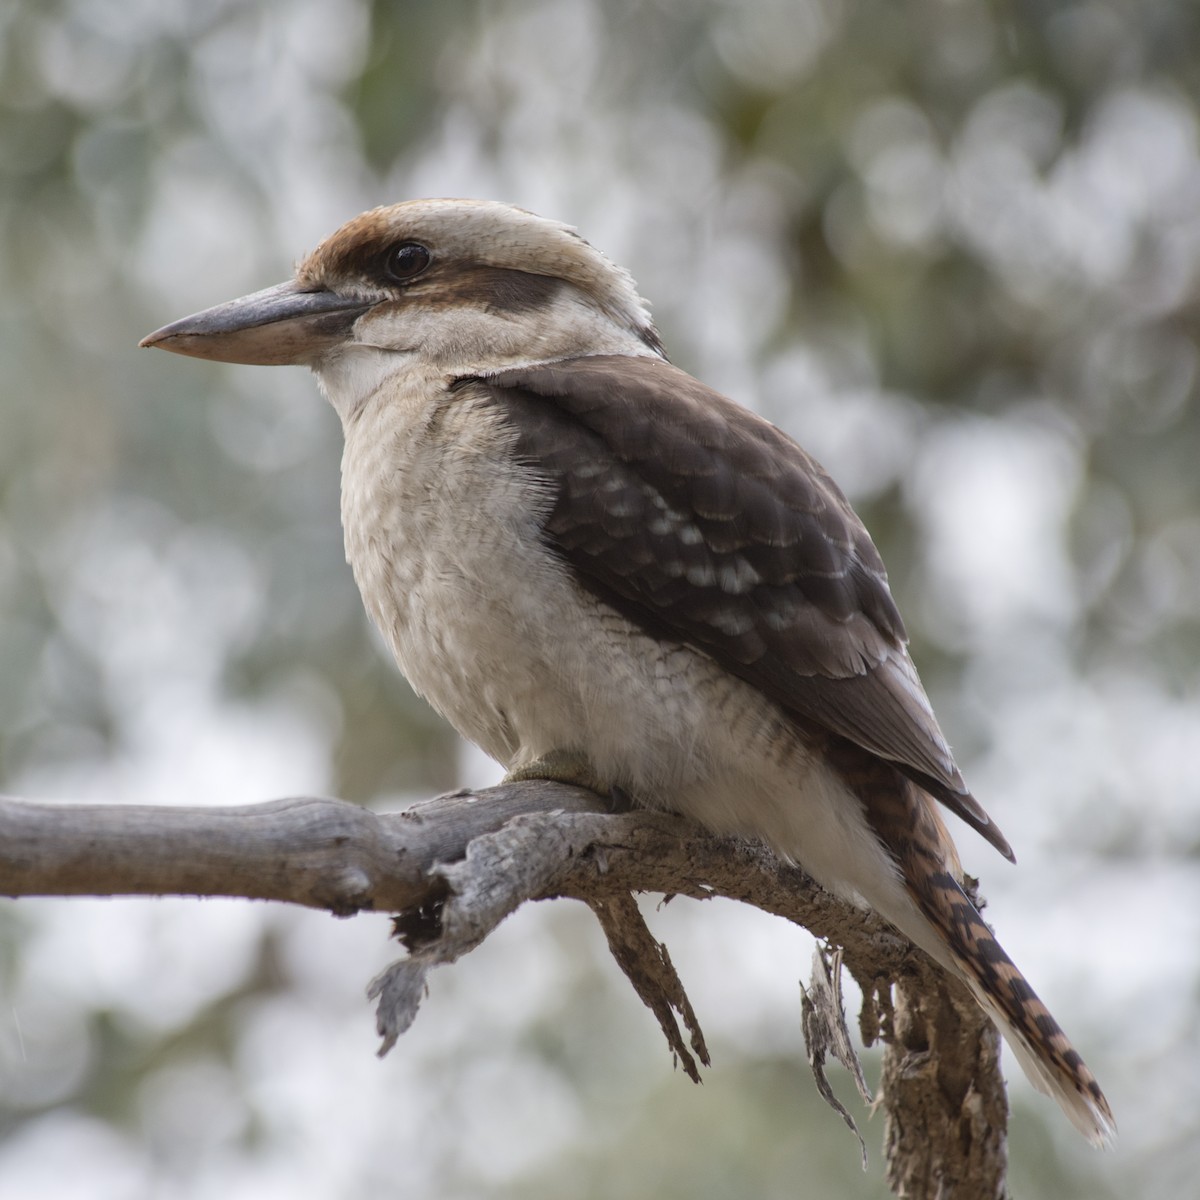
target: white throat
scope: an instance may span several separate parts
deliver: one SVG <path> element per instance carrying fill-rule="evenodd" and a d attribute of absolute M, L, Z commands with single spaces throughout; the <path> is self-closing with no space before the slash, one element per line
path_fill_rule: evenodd
<path fill-rule="evenodd" d="M 312 363 L 322 391 L 346 426 L 373 394 L 394 377 L 412 374 L 449 379 L 582 356 L 607 355 L 662 357 L 631 325 L 614 318 L 569 286 L 544 307 L 516 314 L 501 313 L 467 302 L 453 311 L 381 304 L 362 316 L 355 327 L 353 339 Z"/>

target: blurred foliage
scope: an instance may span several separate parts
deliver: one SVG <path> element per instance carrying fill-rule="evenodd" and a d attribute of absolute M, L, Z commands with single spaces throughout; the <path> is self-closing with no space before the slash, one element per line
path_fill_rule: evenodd
<path fill-rule="evenodd" d="M 848 489 L 885 553 L 922 669 L 962 757 L 1003 797 L 1004 827 L 1064 863 L 1060 906 L 1076 870 L 1116 905 L 1099 874 L 1105 856 L 1168 881 L 1127 912 L 1127 928 L 1193 911 L 1200 789 L 1184 769 L 1200 687 L 1200 350 L 1200 7 L 1171 0 L 892 4 L 845 0 L 443 0 L 9 0 L 0 21 L 0 787 L 41 796 L 199 803 L 261 798 L 290 786 L 376 803 L 454 782 L 457 744 L 379 654 L 342 561 L 337 520 L 338 429 L 303 374 L 216 367 L 136 351 L 137 338 L 169 318 L 285 277 L 295 256 L 358 209 L 418 194 L 491 194 L 568 220 L 637 275 L 677 362 L 764 411 L 816 451 Z M 154 1020 L 108 984 L 95 917 L 24 906 L 0 913 L 0 1007 L 25 1018 L 0 1032 L 0 1192 L 39 1179 L 42 1196 L 249 1194 L 300 1143 L 325 1166 L 293 1181 L 313 1194 L 568 1195 L 881 1195 L 837 1121 L 813 1102 L 794 1048 L 741 1050 L 734 1035 L 702 1104 L 665 1079 L 651 1033 L 574 917 L 539 917 L 535 960 L 509 947 L 443 983 L 435 1003 L 462 1014 L 555 955 L 571 967 L 558 1012 L 537 1007 L 505 1029 L 505 1079 L 540 1078 L 561 1103 L 528 1109 L 558 1133 L 497 1135 L 505 1094 L 485 1113 L 466 1083 L 493 1049 L 462 1033 L 440 1050 L 414 1029 L 402 1086 L 376 1093 L 405 1115 L 351 1162 L 273 1084 L 254 1047 L 273 1030 L 369 1024 L 357 990 L 302 1019 L 286 1007 L 324 976 L 311 927 L 251 909 L 232 954 L 224 925 L 195 1001 Z M 1174 1195 L 1196 1171 L 1200 1094 L 1173 1047 L 1197 1044 L 1198 956 L 1186 922 L 1140 973 L 1164 975 L 1140 1036 L 1109 1019 L 1111 1050 L 1096 1055 L 1130 1139 L 1105 1183 L 1044 1107 L 1018 1113 L 1014 1178 L 1024 1196 Z M 206 926 L 167 908 L 122 951 L 129 979 L 190 953 Z M 579 1053 L 545 1057 L 564 1026 L 594 1031 Z M 43 1163 L 98 1162 L 75 1192 Z M 426 1162 L 405 1187 L 391 1135 Z M 466 1167 L 456 1137 L 497 1149 Z M 461 1124 L 441 1120 L 421 1089 L 447 1099 Z M 953 517 L 976 512 L 969 540 Z"/>
<path fill-rule="evenodd" d="M 252 625 L 233 644 L 215 645 L 224 694 L 252 698 L 277 689 L 299 661 L 312 667 L 338 728 L 333 790 L 364 799 L 390 788 L 447 786 L 453 778 L 451 739 L 364 641 L 354 586 L 340 569 L 334 427 L 317 430 L 305 419 L 290 438 L 276 431 L 282 404 L 313 405 L 301 384 L 239 413 L 203 376 L 136 359 L 131 346 L 165 314 L 138 276 L 137 249 L 156 199 L 174 180 L 161 174 L 167 146 L 198 159 L 197 168 L 229 190 L 239 209 L 234 238 L 270 222 L 270 199 L 245 162 L 246 147 L 221 141 L 203 91 L 237 69 L 224 51 L 266 41 L 264 10 L 236 4 L 199 5 L 166 13 L 161 24 L 82 5 L 25 4 L 8 13 L 3 45 L 0 219 L 3 223 L 3 356 L 9 366 L 3 447 L 4 543 L 24 569 L 7 573 L 15 589 L 0 636 L 4 705 L 20 703 L 0 729 L 0 771 L 7 776 L 120 741 L 119 699 L 106 692 L 106 676 L 124 665 L 106 662 L 98 623 L 82 612 L 73 624 L 54 611 L 84 541 L 105 563 L 96 570 L 119 573 L 120 563 L 97 539 L 136 539 L 161 561 L 188 536 L 213 534 L 253 574 Z M 139 581 L 109 579 L 112 593 Z"/>

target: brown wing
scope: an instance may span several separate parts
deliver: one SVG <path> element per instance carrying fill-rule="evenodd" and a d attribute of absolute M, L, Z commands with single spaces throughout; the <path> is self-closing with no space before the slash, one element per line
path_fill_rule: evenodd
<path fill-rule="evenodd" d="M 699 647 L 796 718 L 820 726 L 895 764 L 1012 858 L 1009 845 L 965 787 L 905 649 L 906 635 L 877 550 L 844 496 L 819 465 L 779 429 L 665 362 L 651 357 L 594 356 L 510 370 L 459 385 L 483 386 L 517 432 L 517 452 L 557 484 L 556 499 L 544 530 L 550 545 L 574 568 L 580 583 L 650 633 Z"/>

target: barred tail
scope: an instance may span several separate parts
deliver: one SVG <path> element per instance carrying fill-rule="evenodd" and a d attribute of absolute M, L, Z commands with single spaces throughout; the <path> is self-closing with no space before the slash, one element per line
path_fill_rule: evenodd
<path fill-rule="evenodd" d="M 955 876 L 961 874 L 954 845 L 938 813 L 934 800 L 907 779 L 900 786 L 858 761 L 853 783 L 871 825 L 896 865 L 904 895 L 882 889 L 867 898 L 878 911 L 944 967 L 962 980 L 1005 1038 L 1034 1087 L 1054 1098 L 1075 1127 L 1094 1145 L 1105 1146 L 1115 1138 L 1116 1127 L 1112 1112 L 1097 1080 L 1039 997 L 1000 945 Z"/>
<path fill-rule="evenodd" d="M 1110 1145 L 1117 1131 L 1113 1115 L 1099 1083 L 1040 998 L 1007 955 L 953 875 L 944 870 L 932 872 L 919 881 L 906 880 L 907 889 L 925 918 L 935 927 L 941 946 L 924 948 L 966 982 L 978 1002 L 1000 1030 L 1035 1089 L 1053 1097 L 1077 1129 L 1095 1146 Z"/>

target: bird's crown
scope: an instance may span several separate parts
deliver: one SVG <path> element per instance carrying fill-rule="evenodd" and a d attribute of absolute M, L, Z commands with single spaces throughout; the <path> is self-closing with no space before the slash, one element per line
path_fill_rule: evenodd
<path fill-rule="evenodd" d="M 556 280 L 571 284 L 614 318 L 636 329 L 652 329 L 648 303 L 639 296 L 631 275 L 585 241 L 573 227 L 497 201 L 457 199 L 421 199 L 373 209 L 348 221 L 298 264 L 296 279 L 301 286 L 336 289 L 344 294 L 357 290 L 365 296 L 404 282 L 396 273 L 398 250 L 410 246 L 428 252 L 431 261 L 426 269 L 442 303 L 467 302 L 480 297 L 516 308 L 537 306 Z M 512 273 L 500 285 L 499 272 Z"/>

